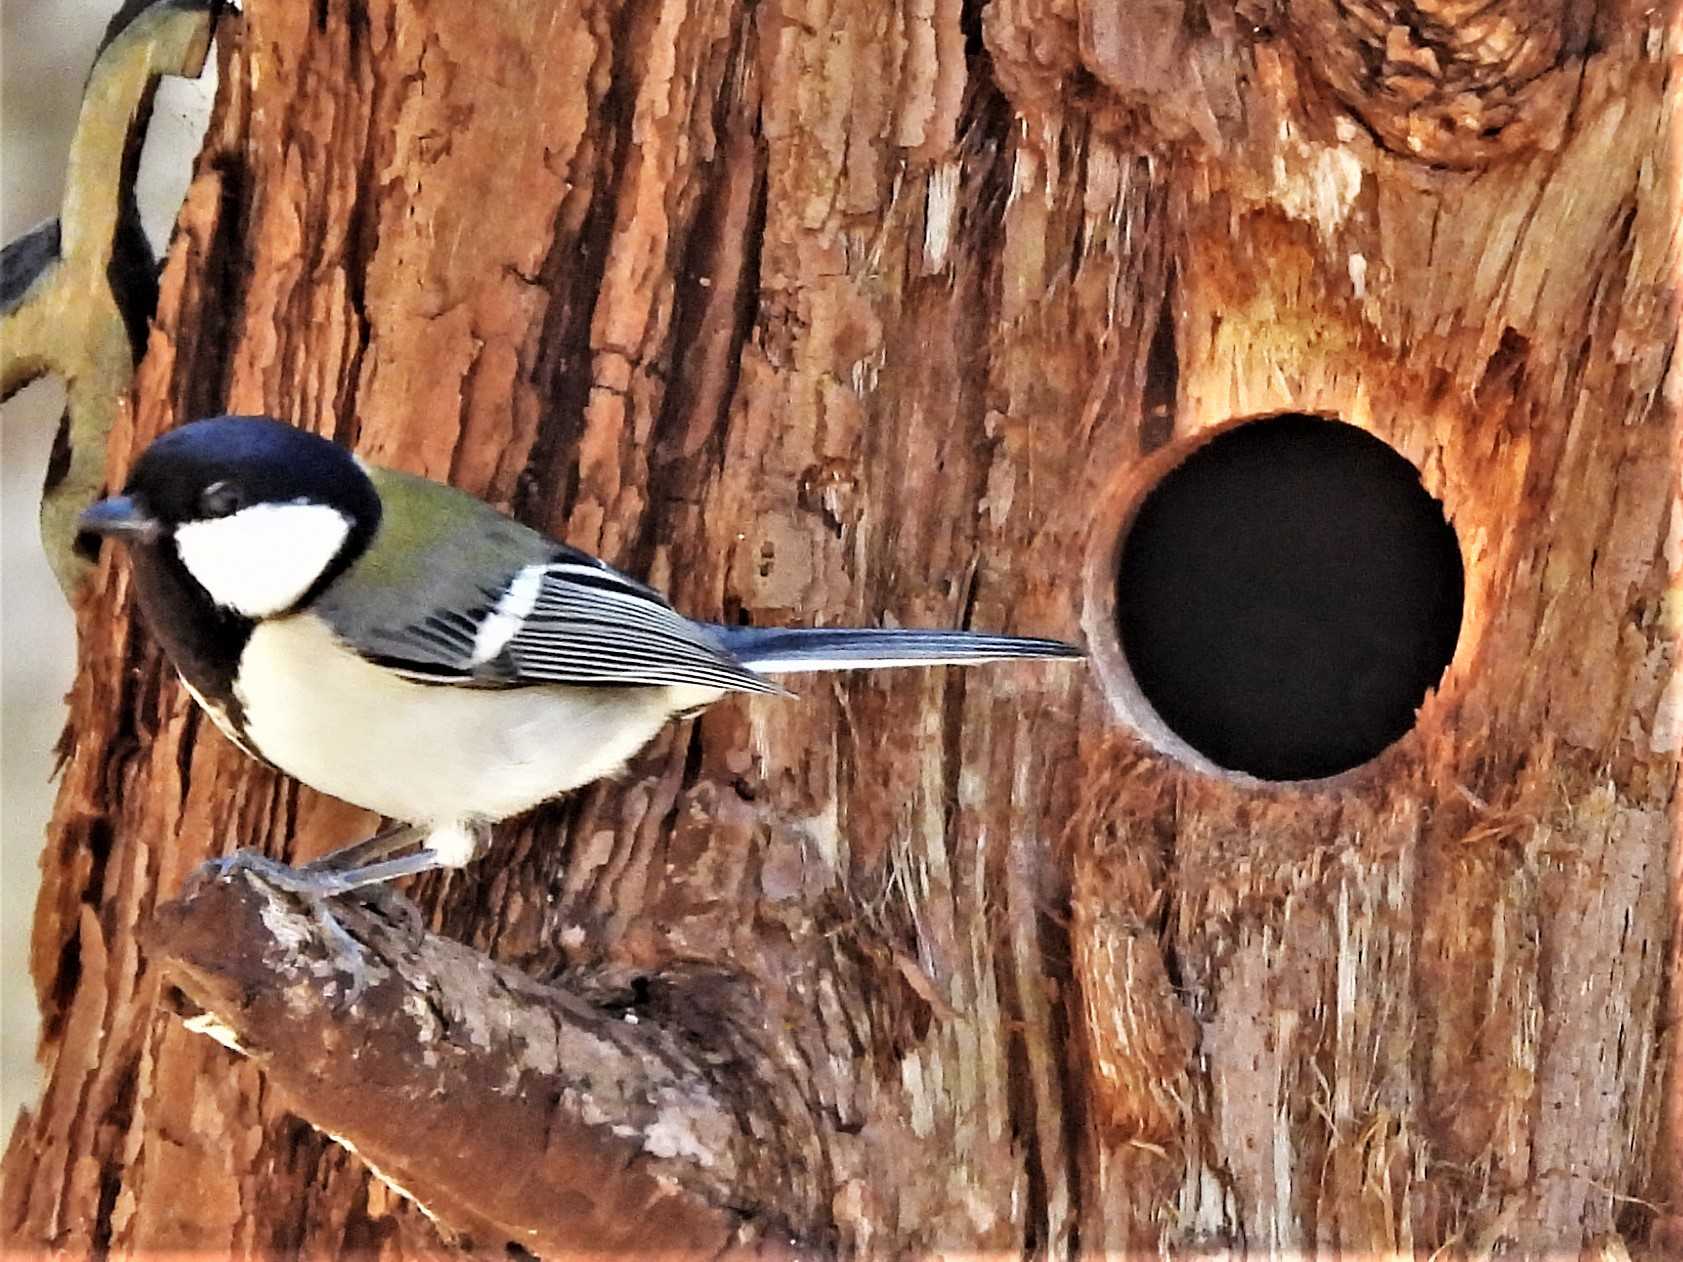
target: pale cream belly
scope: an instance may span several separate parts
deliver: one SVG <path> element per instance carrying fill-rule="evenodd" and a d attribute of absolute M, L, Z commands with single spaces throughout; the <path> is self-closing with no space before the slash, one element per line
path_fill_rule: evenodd
<path fill-rule="evenodd" d="M 371 664 L 339 644 L 321 619 L 304 614 L 258 624 L 242 656 L 238 696 L 244 708 L 247 736 L 265 758 L 304 783 L 348 802 L 409 823 L 442 825 L 468 820 L 500 820 L 617 770 L 660 729 L 675 709 L 712 698 L 675 697 L 669 688 L 591 688 L 540 686 L 515 689 L 478 689 L 415 683 Z"/>

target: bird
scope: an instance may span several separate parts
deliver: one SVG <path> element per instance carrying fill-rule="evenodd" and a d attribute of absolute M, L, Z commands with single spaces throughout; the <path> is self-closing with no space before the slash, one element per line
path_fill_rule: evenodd
<path fill-rule="evenodd" d="M 492 825 L 617 771 L 671 719 L 692 714 L 729 693 L 791 695 L 774 677 L 791 672 L 1083 657 L 1079 649 L 1057 640 L 946 630 L 754 627 L 698 621 L 682 615 L 658 591 L 589 554 L 540 533 L 457 488 L 368 462 L 326 438 L 267 416 L 219 416 L 187 422 L 156 437 L 138 457 L 121 493 L 97 501 L 79 517 L 79 530 L 126 545 L 139 610 L 187 689 L 218 728 L 247 754 L 314 788 L 393 821 L 384 830 L 295 870 L 266 861 L 285 887 L 319 899 L 435 869 L 465 867 L 486 847 Z"/>

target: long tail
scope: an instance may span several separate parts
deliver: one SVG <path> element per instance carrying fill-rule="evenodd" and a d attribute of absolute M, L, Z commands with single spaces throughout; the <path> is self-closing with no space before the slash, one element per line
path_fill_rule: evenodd
<path fill-rule="evenodd" d="M 1085 656 L 1078 648 L 1060 641 L 959 631 L 853 628 L 765 628 L 716 626 L 712 629 L 725 646 L 746 667 L 763 674 L 849 669 L 964 664 L 1027 659 L 1078 659 Z"/>

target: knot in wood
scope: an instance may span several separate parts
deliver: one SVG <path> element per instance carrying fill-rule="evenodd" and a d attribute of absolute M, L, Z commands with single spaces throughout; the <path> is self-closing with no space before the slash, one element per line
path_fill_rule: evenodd
<path fill-rule="evenodd" d="M 1480 4 L 1469 0 L 1287 0 L 1286 15 L 1293 43 L 1307 68 L 1395 154 L 1454 168 L 1476 168 L 1532 150 L 1556 148 L 1572 102 L 1588 40 L 1588 16 L 1575 0 L 1503 0 Z"/>

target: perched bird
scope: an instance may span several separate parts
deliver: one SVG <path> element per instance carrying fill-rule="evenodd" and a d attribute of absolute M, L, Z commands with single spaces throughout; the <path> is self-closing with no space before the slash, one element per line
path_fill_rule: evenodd
<path fill-rule="evenodd" d="M 369 465 L 326 439 L 264 417 L 220 417 L 189 423 L 159 437 L 140 457 L 122 494 L 97 502 L 81 516 L 81 529 L 127 543 L 140 609 L 189 690 L 222 731 L 248 753 L 322 791 L 397 821 L 396 826 L 291 874 L 290 888 L 320 897 L 434 868 L 464 866 L 482 845 L 489 825 L 617 770 L 673 716 L 698 710 L 729 692 L 782 693 L 768 676 L 784 672 L 1082 656 L 1060 641 L 961 632 L 887 629 L 769 629 L 711 624 L 685 618 L 653 589 L 442 484 Z"/>

